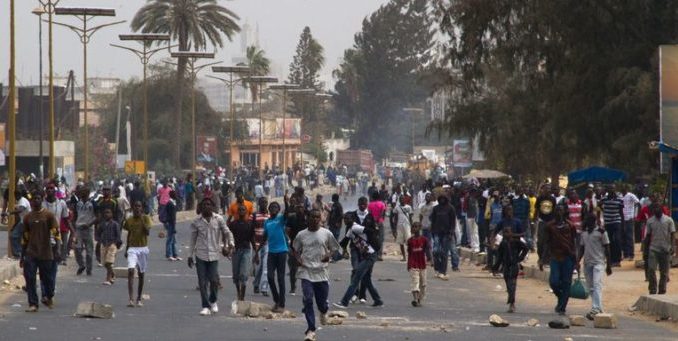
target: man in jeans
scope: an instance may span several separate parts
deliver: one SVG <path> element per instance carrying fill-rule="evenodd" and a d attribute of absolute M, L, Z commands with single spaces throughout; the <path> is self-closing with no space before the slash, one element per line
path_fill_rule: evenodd
<path fill-rule="evenodd" d="M 238 217 L 228 225 L 230 230 L 233 235 L 235 247 L 235 251 L 232 260 L 232 269 L 233 281 L 236 287 L 238 300 L 243 301 L 245 296 L 247 279 L 250 272 L 252 257 L 252 250 L 256 249 L 255 234 L 253 226 L 250 220 L 247 220 L 247 208 L 243 204 L 238 207 Z"/>
<path fill-rule="evenodd" d="M 214 202 L 208 197 L 206 197 L 199 203 L 201 215 L 191 223 L 190 232 L 191 230 L 188 263 L 190 269 L 195 264 L 197 273 L 202 304 L 201 316 L 207 316 L 218 312 L 217 297 L 219 283 L 218 262 L 220 254 L 228 256 L 234 243 L 232 235 L 223 218 L 219 215 L 213 214 Z M 207 290 L 208 284 L 210 287 L 209 297 Z"/>
<path fill-rule="evenodd" d="M 313 302 L 314 298 L 321 315 L 320 318 L 321 324 L 325 324 L 328 309 L 329 279 L 328 265 L 332 254 L 339 250 L 339 244 L 328 229 L 320 228 L 321 213 L 318 209 L 310 210 L 308 228 L 298 233 L 293 243 L 293 255 L 299 264 L 298 277 L 301 281 L 303 294 L 303 310 L 307 323 L 304 341 L 316 341 L 316 328 Z"/>
<path fill-rule="evenodd" d="M 75 251 L 76 262 L 78 263 L 77 275 L 81 275 L 86 269 L 88 277 L 92 275 L 92 257 L 94 249 L 93 238 L 93 226 L 96 222 L 96 218 L 94 208 L 92 203 L 89 199 L 89 188 L 83 187 L 78 194 L 79 200 L 76 205 L 77 217 L 75 227 L 76 225 L 76 235 L 77 245 Z M 86 252 L 86 257 L 83 261 L 83 251 Z"/>
<path fill-rule="evenodd" d="M 646 235 L 646 243 L 649 249 L 647 274 L 647 278 L 649 283 L 649 292 L 651 295 L 656 294 L 666 294 L 666 288 L 668 280 L 670 261 L 675 252 L 673 245 L 676 231 L 673 219 L 663 213 L 663 209 L 659 203 L 653 203 L 652 208 L 653 216 L 647 220 Z M 659 285 L 657 289 L 656 270 L 659 269 L 660 273 Z"/>
<path fill-rule="evenodd" d="M 592 302 L 592 310 L 585 316 L 590 320 L 594 320 L 595 315 L 603 312 L 602 301 L 602 280 L 604 270 L 608 276 L 612 274 L 610 259 L 610 254 L 609 239 L 606 232 L 598 226 L 596 213 L 588 211 L 583 219 L 583 230 L 580 236 L 580 248 L 576 267 L 580 269 L 580 264 L 582 257 L 584 260 L 584 271 Z"/>
<path fill-rule="evenodd" d="M 380 295 L 372 283 L 371 276 L 376 257 L 379 244 L 379 236 L 373 219 L 369 220 L 365 217 L 362 224 L 360 222 L 358 212 L 349 212 L 344 215 L 344 223 L 347 228 L 346 238 L 351 241 L 356 251 L 355 254 L 357 262 L 352 273 L 350 284 L 340 302 L 333 305 L 346 310 L 352 297 L 358 290 L 360 286 L 369 291 L 374 301 L 373 307 L 379 307 L 383 305 Z"/>
<path fill-rule="evenodd" d="M 622 200 L 616 195 L 614 186 L 610 186 L 607 190 L 608 191 L 606 197 L 602 199 L 601 203 L 605 227 L 604 227 L 609 236 L 611 253 L 612 267 L 621 267 L 620 263 L 622 256 L 622 221 L 624 204 Z"/>
<path fill-rule="evenodd" d="M 549 283 L 553 292 L 557 297 L 557 304 L 554 311 L 560 315 L 565 315 L 567 306 L 569 299 L 570 286 L 572 281 L 572 276 L 575 264 L 575 249 L 576 229 L 567 219 L 567 205 L 556 205 L 555 218 L 547 223 L 540 238 L 543 242 L 544 247 L 548 250 L 547 254 L 550 259 L 550 272 Z M 541 258 L 543 254 L 540 254 L 540 258 L 538 263 L 540 271 L 543 271 L 544 259 Z"/>
<path fill-rule="evenodd" d="M 634 259 L 634 229 L 636 213 L 640 205 L 640 201 L 636 195 L 628 190 L 630 185 L 627 185 L 623 187 L 622 193 L 623 209 L 622 242 L 622 251 L 624 259 L 631 261 Z"/>
<path fill-rule="evenodd" d="M 22 249 L 20 265 L 23 269 L 29 306 L 26 312 L 38 312 L 38 300 L 36 284 L 36 276 L 39 269 L 41 283 L 45 284 L 42 289 L 45 290 L 43 303 L 49 308 L 53 308 L 53 298 L 55 285 L 52 274 L 54 261 L 59 259 L 61 246 L 60 242 L 59 225 L 54 215 L 46 209 L 42 208 L 43 195 L 38 191 L 33 191 L 30 204 L 32 211 L 24 217 L 24 231 L 21 244 Z"/>
<path fill-rule="evenodd" d="M 456 238 L 455 234 L 456 224 L 456 213 L 454 207 L 450 205 L 449 200 L 445 194 L 438 197 L 438 205 L 433 208 L 431 215 L 431 231 L 433 238 L 434 269 L 436 273 L 436 277 L 442 280 L 448 280 L 447 271 L 447 258 L 449 253 L 452 252 L 452 263 L 453 271 L 459 271 L 459 259 L 456 249 Z"/>

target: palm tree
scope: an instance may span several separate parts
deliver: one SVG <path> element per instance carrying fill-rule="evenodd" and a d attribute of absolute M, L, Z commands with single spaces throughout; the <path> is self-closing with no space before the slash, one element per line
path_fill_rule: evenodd
<path fill-rule="evenodd" d="M 265 51 L 256 46 L 249 46 L 246 50 L 246 56 L 250 70 L 250 76 L 263 76 L 268 74 L 270 70 L 270 61 L 265 55 Z M 252 97 L 253 101 L 256 101 L 258 96 L 258 83 L 244 83 L 244 86 L 249 87 Z"/>
<path fill-rule="evenodd" d="M 223 47 L 222 33 L 231 41 L 235 32 L 239 32 L 240 28 L 236 22 L 239 18 L 234 12 L 222 6 L 218 5 L 216 0 L 147 0 L 146 5 L 139 9 L 131 23 L 132 30 L 136 31 L 140 30 L 144 33 L 161 33 L 170 34 L 173 40 L 177 40 L 179 51 L 186 51 L 192 48 L 196 50 L 204 50 L 208 47 L 208 43 L 216 47 Z M 176 130 L 174 141 L 174 164 L 177 168 L 181 167 L 181 151 L 182 111 L 184 88 L 184 83 L 187 67 L 188 58 L 179 58 L 177 65 L 175 122 Z"/>

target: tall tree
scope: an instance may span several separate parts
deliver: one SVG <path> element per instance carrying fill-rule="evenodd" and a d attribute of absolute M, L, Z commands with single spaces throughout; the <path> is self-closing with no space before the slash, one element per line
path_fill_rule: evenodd
<path fill-rule="evenodd" d="M 270 59 L 267 58 L 264 50 L 256 46 L 249 46 L 246 50 L 246 56 L 250 70 L 250 75 L 255 76 L 264 76 L 268 74 L 270 70 Z M 258 90 L 259 84 L 252 82 L 251 83 L 244 85 L 249 87 L 253 99 L 255 102 L 258 97 Z"/>
<path fill-rule="evenodd" d="M 180 51 L 186 51 L 192 48 L 196 50 L 205 50 L 209 44 L 220 48 L 224 46 L 223 34 L 231 41 L 233 36 L 240 29 L 236 21 L 240 18 L 232 11 L 222 6 L 218 5 L 216 0 L 147 0 L 146 5 L 139 9 L 131 23 L 131 28 L 135 31 L 141 31 L 145 33 L 163 33 L 170 34 L 174 40 L 178 41 L 178 47 Z M 181 137 L 182 131 L 182 110 L 187 66 L 188 58 L 179 58 L 177 63 L 175 107 L 176 112 L 174 117 L 176 137 Z M 174 163 L 176 167 L 181 167 L 181 138 L 173 139 L 174 145 Z"/>
<path fill-rule="evenodd" d="M 323 53 L 324 49 L 312 35 L 308 26 L 303 29 L 297 46 L 295 55 L 289 69 L 289 79 L 290 83 L 297 84 L 304 88 L 320 89 L 321 85 L 318 81 L 319 73 L 323 66 L 325 61 Z"/>
<path fill-rule="evenodd" d="M 647 141 L 657 139 L 657 45 L 678 41 L 678 4 L 670 1 L 644 2 L 621 2 L 610 0 L 583 0 L 574 2 L 514 1 L 480 2 L 469 0 L 457 0 L 438 4 L 437 20 L 442 44 L 443 57 L 439 62 L 438 73 L 448 75 L 440 86 L 455 89 L 445 120 L 437 127 L 450 132 L 480 133 L 489 160 L 517 174 L 556 177 L 572 168 L 592 164 L 605 164 L 626 169 L 636 173 L 644 173 L 656 166 L 656 156 L 645 147 Z"/>
<path fill-rule="evenodd" d="M 425 99 L 428 91 L 419 81 L 423 65 L 428 64 L 433 32 L 426 0 L 392 0 L 363 21 L 361 32 L 355 35 L 353 48 L 345 51 L 343 61 L 333 75 L 337 80 L 335 91 L 336 112 L 342 117 L 354 119 L 346 125 L 354 124 L 355 133 L 352 138 L 352 145 L 371 149 L 378 157 L 382 157 L 394 149 L 402 151 L 409 150 L 411 145 L 411 117 L 402 111 L 403 106 L 420 106 Z"/>

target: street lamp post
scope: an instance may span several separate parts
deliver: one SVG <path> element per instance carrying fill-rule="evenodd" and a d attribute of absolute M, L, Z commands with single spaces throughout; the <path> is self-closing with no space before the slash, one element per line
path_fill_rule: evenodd
<path fill-rule="evenodd" d="M 15 205 L 16 174 L 15 145 L 15 123 L 16 117 L 15 97 L 16 93 L 15 64 L 15 22 L 14 9 L 15 7 L 14 0 L 10 0 L 9 4 L 10 18 L 10 60 L 9 81 L 8 108 L 9 152 L 9 177 L 8 181 L 9 187 L 8 192 L 8 212 L 13 212 Z M 12 228 L 14 221 L 14 215 L 10 215 L 8 222 L 8 249 L 8 257 L 13 257 L 13 253 L 11 239 Z"/>
<path fill-rule="evenodd" d="M 412 152 L 413 157 L 415 153 L 415 114 L 420 114 L 424 112 L 425 111 L 421 108 L 407 107 L 408 108 L 403 108 L 403 111 L 410 114 L 411 116 L 411 136 Z"/>
<path fill-rule="evenodd" d="M 208 76 L 208 77 L 222 81 L 229 89 L 229 108 L 230 112 L 229 155 L 229 177 L 233 182 L 233 153 L 234 133 L 235 107 L 233 101 L 233 90 L 235 85 L 243 79 L 241 78 L 233 79 L 234 74 L 239 76 L 250 72 L 249 66 L 238 65 L 240 66 L 216 66 L 212 67 L 212 72 L 219 73 L 228 73 L 229 77 L 228 79 L 212 76 Z"/>
<path fill-rule="evenodd" d="M 43 8 L 44 12 L 48 14 L 48 53 L 49 75 L 49 123 L 48 127 L 49 135 L 49 168 L 48 173 L 50 178 L 54 177 L 56 171 L 55 154 L 55 149 L 54 144 L 55 138 L 54 129 L 55 123 L 54 100 L 53 66 L 53 16 L 55 7 L 60 0 L 39 0 L 39 1 Z M 42 71 L 40 76 L 42 81 Z"/>
<path fill-rule="evenodd" d="M 85 181 L 89 181 L 89 152 L 88 129 L 88 90 L 87 67 L 87 46 L 90 41 L 93 34 L 102 28 L 126 22 L 124 20 L 100 25 L 88 28 L 88 24 L 91 19 L 98 16 L 115 16 L 115 10 L 104 8 L 83 8 L 59 7 L 54 10 L 55 15 L 70 15 L 74 16 L 80 20 L 82 24 L 82 28 L 67 24 L 55 22 L 53 23 L 70 29 L 77 34 L 83 46 L 83 80 L 84 124 L 84 160 L 85 164 L 84 171 L 84 177 Z M 52 164 L 50 167 L 54 167 Z"/>
<path fill-rule="evenodd" d="M 192 111 L 191 115 L 192 135 L 192 150 L 191 173 L 194 180 L 196 179 L 195 175 L 196 163 L 196 108 L 195 97 L 196 93 L 195 86 L 197 75 L 202 69 L 221 63 L 222 62 L 214 62 L 201 65 L 196 65 L 197 59 L 213 59 L 216 53 L 181 51 L 171 52 L 171 58 L 188 58 L 188 63 L 192 87 L 191 103 Z"/>
<path fill-rule="evenodd" d="M 148 109 L 147 86 L 147 66 L 152 56 L 156 53 L 169 47 L 162 47 L 148 50 L 152 42 L 161 41 L 169 41 L 171 37 L 167 34 L 126 34 L 124 35 L 119 35 L 119 39 L 123 41 L 134 41 L 141 42 L 142 46 L 141 50 L 114 44 L 109 44 L 112 46 L 130 51 L 136 55 L 140 60 L 143 66 L 143 150 L 144 169 L 145 171 L 144 178 L 146 182 L 148 178 L 147 173 L 149 168 L 148 159 Z M 120 142 L 116 140 L 116 146 Z"/>
<path fill-rule="evenodd" d="M 41 180 L 45 179 L 44 178 L 44 171 L 43 148 L 43 140 L 44 136 L 43 125 L 44 118 L 43 103 L 43 81 L 42 77 L 43 73 L 42 50 L 42 15 L 46 13 L 45 9 L 42 7 L 36 7 L 31 13 L 38 16 L 39 34 L 39 76 L 39 100 L 40 98 L 39 107 L 39 118 L 38 122 L 39 126 L 39 175 Z"/>
<path fill-rule="evenodd" d="M 309 88 L 305 88 L 303 89 L 294 89 L 289 91 L 290 94 L 305 97 L 313 98 L 317 93 L 315 89 Z M 300 145 L 299 150 L 300 160 L 302 171 L 305 169 L 303 161 L 303 122 L 303 116 L 300 122 Z"/>
<path fill-rule="evenodd" d="M 256 84 L 259 91 L 259 162 L 258 166 L 259 170 L 259 176 L 262 181 L 263 179 L 263 169 L 262 165 L 263 155 L 263 145 L 262 141 L 263 137 L 263 112 L 262 103 L 263 87 L 268 83 L 274 83 L 279 82 L 277 78 L 266 76 L 252 76 L 245 79 L 244 78 L 244 82 L 252 84 Z"/>
<path fill-rule="evenodd" d="M 320 154 L 322 150 L 322 142 L 319 129 L 320 129 L 320 124 L 319 126 L 320 119 L 319 117 L 316 121 L 315 132 L 317 144 L 317 153 L 316 157 L 318 161 L 319 164 L 320 162 Z M 324 108 L 324 104 L 332 98 L 332 95 L 327 93 L 322 92 L 320 93 L 316 93 L 315 97 L 320 101 L 323 106 L 322 109 L 324 115 Z"/>
<path fill-rule="evenodd" d="M 283 117 L 282 126 L 282 145 L 283 163 L 283 167 L 282 169 L 283 173 L 286 173 L 286 161 L 287 157 L 286 157 L 285 134 L 285 121 L 287 102 L 287 94 L 289 90 L 296 89 L 300 88 L 298 84 L 292 84 L 286 83 L 284 84 L 277 84 L 269 86 L 269 90 L 282 90 L 282 99 L 283 97 L 282 106 L 282 113 Z M 285 189 L 287 186 L 287 182 L 285 182 L 284 185 Z"/>

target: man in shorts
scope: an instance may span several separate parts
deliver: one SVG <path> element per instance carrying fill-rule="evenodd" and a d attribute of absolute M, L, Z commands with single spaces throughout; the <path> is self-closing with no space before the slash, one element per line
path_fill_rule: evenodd
<path fill-rule="evenodd" d="M 128 284 L 129 302 L 128 307 L 139 307 L 143 306 L 142 300 L 142 296 L 144 281 L 144 275 L 147 269 L 147 263 L 149 254 L 148 241 L 148 237 L 152 225 L 150 217 L 143 213 L 143 204 L 137 201 L 133 203 L 133 216 L 124 221 L 123 228 L 128 232 L 127 239 L 127 246 L 125 256 L 128 262 Z M 136 303 L 133 298 L 133 293 L 135 269 L 137 270 L 139 279 Z"/>

